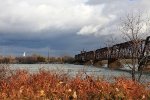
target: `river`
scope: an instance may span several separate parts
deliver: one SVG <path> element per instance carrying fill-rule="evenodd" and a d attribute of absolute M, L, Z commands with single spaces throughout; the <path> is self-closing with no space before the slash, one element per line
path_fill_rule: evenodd
<path fill-rule="evenodd" d="M 118 70 L 111 70 L 105 67 L 107 66 L 102 67 L 104 68 L 100 68 L 92 66 L 75 65 L 71 64 L 11 64 L 10 67 L 13 70 L 19 69 L 23 69 L 27 70 L 31 73 L 35 73 L 39 71 L 39 69 L 43 68 L 43 69 L 47 70 L 51 70 L 53 71 L 67 73 L 69 75 L 74 76 L 78 74 L 79 72 L 84 73 L 88 74 L 86 75 L 91 75 L 97 77 L 103 77 L 108 80 L 112 78 L 117 77 L 123 76 L 128 78 L 132 78 L 131 77 L 130 71 Z M 142 81 L 150 81 L 150 75 L 149 73 L 147 74 L 142 75 Z M 137 74 L 138 76 L 138 73 Z"/>

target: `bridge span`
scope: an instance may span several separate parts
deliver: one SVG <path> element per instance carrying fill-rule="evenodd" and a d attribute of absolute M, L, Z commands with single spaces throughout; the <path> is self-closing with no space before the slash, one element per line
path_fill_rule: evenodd
<path fill-rule="evenodd" d="M 84 63 L 90 61 L 92 65 L 93 64 L 99 61 L 107 60 L 108 62 L 108 67 L 113 67 L 110 65 L 117 61 L 123 59 L 137 59 L 139 63 L 140 66 L 146 65 L 150 63 L 147 62 L 150 62 L 150 36 L 149 36 L 145 39 L 147 40 L 130 41 L 118 44 L 116 44 L 111 47 L 106 47 L 91 51 L 81 51 L 81 53 L 76 55 L 75 54 L 75 59 L 77 62 Z"/>

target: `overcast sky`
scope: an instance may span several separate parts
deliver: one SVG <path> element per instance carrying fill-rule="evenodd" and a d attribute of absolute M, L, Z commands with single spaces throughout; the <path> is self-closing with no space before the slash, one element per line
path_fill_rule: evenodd
<path fill-rule="evenodd" d="M 97 49 L 104 46 L 104 41 L 110 34 L 117 35 L 116 29 L 116 25 L 118 24 L 120 17 L 132 11 L 140 11 L 145 14 L 150 11 L 150 0 L 1 0 L 0 7 L 0 54 L 7 55 L 13 55 L 22 56 L 23 52 L 27 52 L 27 54 L 38 53 L 46 56 L 49 50 L 51 56 L 55 56 L 72 55 L 79 53 L 79 51 L 84 49 L 89 50 Z"/>

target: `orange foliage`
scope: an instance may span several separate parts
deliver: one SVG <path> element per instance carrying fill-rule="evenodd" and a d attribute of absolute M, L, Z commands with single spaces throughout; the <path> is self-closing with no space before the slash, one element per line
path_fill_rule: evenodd
<path fill-rule="evenodd" d="M 78 99 L 81 100 L 112 100 L 146 100 L 150 99 L 150 90 L 143 85 L 137 82 L 136 82 L 122 78 L 118 78 L 113 82 L 109 82 L 102 80 L 95 79 L 94 77 L 88 76 L 88 75 L 83 78 L 82 75 L 80 77 L 79 75 L 73 78 L 66 76 L 68 75 L 62 74 L 57 74 L 53 72 L 41 70 L 40 69 L 39 73 L 31 74 L 24 70 L 18 70 L 11 76 L 4 79 L 0 80 L 0 100 L 6 99 L 17 100 L 23 99 L 42 100 L 70 100 L 74 99 L 74 100 Z"/>

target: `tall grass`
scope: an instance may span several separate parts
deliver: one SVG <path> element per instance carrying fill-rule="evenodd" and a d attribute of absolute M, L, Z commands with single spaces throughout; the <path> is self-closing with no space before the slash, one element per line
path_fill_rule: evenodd
<path fill-rule="evenodd" d="M 124 78 L 116 78 L 114 82 L 112 83 L 108 82 L 104 80 L 92 77 L 87 75 L 86 75 L 83 79 L 82 74 L 80 74 L 73 78 L 68 76 L 67 74 L 51 72 L 52 71 L 41 70 L 37 73 L 32 74 L 25 70 L 18 70 L 10 76 L 8 76 L 0 79 L 0 100 L 149 100 L 150 98 L 150 90 L 145 86 L 137 82 L 131 81 L 133 80 L 128 80 Z"/>

